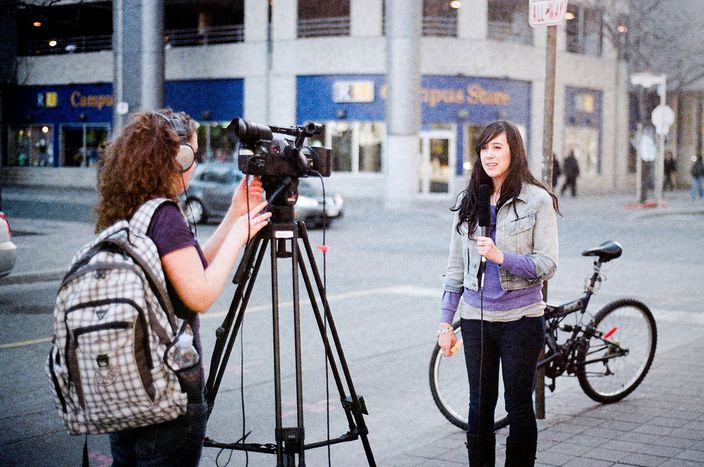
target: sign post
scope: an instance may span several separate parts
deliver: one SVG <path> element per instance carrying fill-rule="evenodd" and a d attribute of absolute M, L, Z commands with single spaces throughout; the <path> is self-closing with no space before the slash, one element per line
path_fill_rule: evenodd
<path fill-rule="evenodd" d="M 646 89 L 655 86 L 660 99 L 660 104 L 651 112 L 651 121 L 654 126 L 657 137 L 657 152 L 654 161 L 654 192 L 656 205 L 661 208 L 663 204 L 664 161 L 664 142 L 671 126 L 674 122 L 674 113 L 672 109 L 666 105 L 666 74 L 655 75 L 646 72 L 644 73 L 634 73 L 631 77 L 631 84 L 635 86 L 640 86 Z"/>
<path fill-rule="evenodd" d="M 547 187 L 552 187 L 554 107 L 557 39 L 557 25 L 563 21 L 567 8 L 567 0 L 529 0 L 529 23 L 532 28 L 547 26 L 547 35 L 545 73 L 543 155 L 542 179 Z M 542 367 L 536 374 L 535 395 L 535 406 L 536 418 L 545 419 L 545 372 Z M 543 286 L 543 299 L 547 300 L 548 290 L 547 281 Z M 545 355 L 541 350 L 540 359 Z"/>

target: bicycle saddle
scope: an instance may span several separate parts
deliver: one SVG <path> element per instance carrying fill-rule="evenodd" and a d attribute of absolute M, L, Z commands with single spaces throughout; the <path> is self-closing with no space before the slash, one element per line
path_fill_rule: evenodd
<path fill-rule="evenodd" d="M 614 241 L 608 241 L 603 243 L 598 247 L 593 248 L 586 250 L 581 253 L 584 256 L 598 256 L 601 262 L 607 262 L 613 259 L 620 257 L 622 250 L 621 246 L 618 242 Z"/>

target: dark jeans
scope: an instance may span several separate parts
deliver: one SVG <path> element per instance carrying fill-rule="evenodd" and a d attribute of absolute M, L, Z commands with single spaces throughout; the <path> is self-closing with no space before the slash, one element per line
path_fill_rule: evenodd
<path fill-rule="evenodd" d="M 493 434 L 494 412 L 498 398 L 499 382 L 499 362 L 501 364 L 504 386 L 505 405 L 510 422 L 509 437 L 514 442 L 537 442 L 537 428 L 532 397 L 537 362 L 540 351 L 544 345 L 545 323 L 543 316 L 508 322 L 483 322 L 484 337 L 481 390 L 481 402 L 479 382 L 480 344 L 480 320 L 461 320 L 461 325 L 470 391 L 470 395 L 468 433 L 486 437 Z M 477 429 L 478 418 L 481 426 Z"/>
<path fill-rule="evenodd" d="M 111 450 L 114 467 L 131 466 L 197 466 L 200 458 L 207 422 L 207 404 L 203 402 L 188 404 L 187 413 L 174 420 L 158 424 L 126 430 L 110 434 Z"/>

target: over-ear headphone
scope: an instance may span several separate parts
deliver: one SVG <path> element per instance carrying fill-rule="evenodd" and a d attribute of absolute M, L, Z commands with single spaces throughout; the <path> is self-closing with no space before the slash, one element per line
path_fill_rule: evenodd
<path fill-rule="evenodd" d="M 180 143 L 179 150 L 176 156 L 176 160 L 180 167 L 182 172 L 188 171 L 192 166 L 195 161 L 195 152 L 192 146 L 188 143 L 187 132 L 180 118 L 175 113 L 168 116 L 158 112 L 152 112 L 156 115 L 167 121 L 176 132 L 179 138 Z"/>

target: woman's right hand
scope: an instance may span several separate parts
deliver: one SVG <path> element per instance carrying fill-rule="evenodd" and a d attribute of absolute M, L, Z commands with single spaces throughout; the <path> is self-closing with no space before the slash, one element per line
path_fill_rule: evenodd
<path fill-rule="evenodd" d="M 264 201 L 250 209 L 250 211 L 239 217 L 232 227 L 230 234 L 235 235 L 242 245 L 246 244 L 253 237 L 263 228 L 268 224 L 268 221 L 271 216 L 271 212 L 262 212 L 266 207 L 268 203 Z"/>
<path fill-rule="evenodd" d="M 450 332 L 440 333 L 438 336 L 438 345 L 440 346 L 443 356 L 450 357 L 454 355 L 452 349 L 455 345 L 458 339 L 455 333 L 450 327 Z"/>

